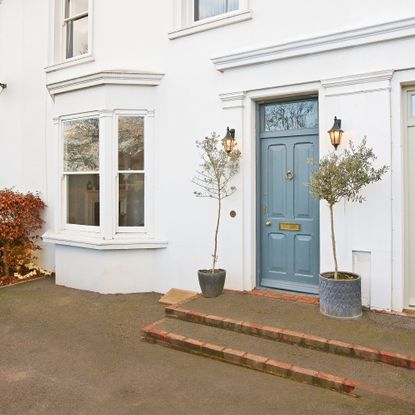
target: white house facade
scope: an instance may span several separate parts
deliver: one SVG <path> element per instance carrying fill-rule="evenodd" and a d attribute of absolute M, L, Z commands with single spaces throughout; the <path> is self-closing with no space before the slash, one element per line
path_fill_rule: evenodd
<path fill-rule="evenodd" d="M 341 119 L 344 132 L 338 152 L 347 147 L 349 141 L 358 144 L 365 136 L 378 157 L 376 164 L 391 166 L 383 180 L 366 188 L 364 204 L 342 203 L 335 208 L 340 269 L 361 273 L 363 303 L 374 309 L 401 311 L 415 306 L 415 124 L 415 3 L 411 0 L 332 0 L 278 2 L 263 0 L 118 0 L 1 0 L 0 5 L 0 84 L 0 122 L 0 186 L 40 192 L 47 205 L 41 262 L 56 272 L 56 284 L 104 293 L 164 292 L 173 287 L 198 291 L 197 269 L 210 266 L 216 209 L 213 201 L 195 198 L 192 180 L 201 158 L 194 142 L 215 131 L 224 136 L 227 127 L 235 128 L 235 137 L 242 154 L 241 169 L 234 182 L 237 192 L 225 201 L 219 248 L 219 266 L 227 270 L 226 288 L 248 291 L 258 287 L 316 294 L 318 273 L 333 269 L 327 205 L 313 201 L 305 185 L 312 168 L 308 161 L 334 151 L 327 133 L 336 117 Z"/>

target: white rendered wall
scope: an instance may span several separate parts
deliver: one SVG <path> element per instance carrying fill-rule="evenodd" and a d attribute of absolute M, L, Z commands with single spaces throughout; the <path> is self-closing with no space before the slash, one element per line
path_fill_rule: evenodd
<path fill-rule="evenodd" d="M 393 81 L 401 70 L 415 67 L 415 41 L 414 37 L 242 67 L 221 72 L 216 70 L 211 58 L 236 50 L 286 42 L 415 16 L 415 3 L 411 0 L 383 1 L 295 1 L 282 3 L 259 0 L 250 0 L 251 20 L 171 40 L 167 33 L 172 29 L 175 1 L 160 0 L 135 2 L 120 0 L 116 4 L 95 0 L 93 10 L 93 61 L 48 73 L 47 83 L 108 69 L 148 70 L 165 74 L 159 86 L 149 88 L 133 87 L 97 87 L 59 95 L 53 100 L 44 93 L 43 65 L 55 63 L 41 51 L 25 63 L 20 61 L 27 51 L 35 53 L 24 41 L 10 47 L 4 40 L 5 20 L 9 31 L 21 32 L 17 25 L 10 27 L 11 16 L 21 16 L 18 6 L 36 3 L 41 8 L 33 11 L 33 16 L 39 14 L 45 26 L 43 32 L 33 30 L 31 38 L 39 36 L 51 51 L 53 42 L 46 32 L 46 1 L 4 0 L 0 7 L 0 57 L 20 55 L 11 61 L 20 63 L 5 73 L 4 61 L 0 61 L 0 82 L 8 82 L 11 87 L 0 96 L 0 118 L 10 120 L 29 115 L 34 128 L 14 134 L 17 138 L 10 143 L 4 138 L 12 128 L 12 122 L 0 123 L 2 148 L 7 148 L 8 155 L 1 154 L 1 184 L 9 185 L 15 183 L 8 174 L 19 177 L 19 186 L 44 190 L 48 187 L 49 229 L 56 226 L 52 218 L 56 205 L 56 131 L 53 126 L 53 118 L 74 112 L 100 109 L 153 107 L 155 111 L 155 192 L 154 199 L 155 235 L 168 240 L 168 247 L 160 250 L 133 250 L 128 253 L 94 252 L 85 249 L 60 246 L 56 254 L 58 279 L 62 284 L 105 292 L 124 292 L 150 290 L 164 292 L 173 287 L 198 290 L 197 269 L 209 266 L 213 244 L 215 206 L 213 201 L 193 197 L 194 185 L 190 182 L 198 165 L 198 153 L 194 142 L 214 130 L 223 135 L 227 126 L 234 127 L 243 154 L 241 174 L 235 180 L 239 192 L 225 201 L 219 248 L 219 266 L 227 269 L 227 288 L 252 289 L 255 285 L 255 127 L 252 122 L 256 100 L 309 92 L 318 93 L 320 105 L 320 155 L 331 149 L 326 131 L 331 127 L 334 115 L 342 118 L 345 132 L 345 145 L 349 138 L 358 144 L 365 134 L 379 157 L 378 163 L 392 164 L 390 110 L 391 93 L 399 94 L 400 84 Z M 392 197 L 391 172 L 383 181 L 366 189 L 367 201 L 364 205 L 341 204 L 335 209 L 340 266 L 352 270 L 352 251 L 371 252 L 371 307 L 392 309 L 392 295 L 404 297 L 392 292 L 392 279 L 402 277 L 392 273 Z M 354 91 L 337 89 L 335 94 L 323 85 L 326 79 L 395 69 L 392 80 L 372 89 L 365 81 L 355 81 Z M 332 268 L 326 208 L 321 206 L 321 270 Z M 22 96 L 12 97 L 12 82 L 2 77 L 21 74 L 24 67 L 33 67 L 27 80 L 39 93 L 23 89 Z M 224 110 L 220 93 L 243 92 L 242 104 Z M 106 269 L 114 271 L 121 260 L 128 282 L 109 278 Z M 23 115 L 22 108 L 11 110 L 4 116 L 4 108 L 13 104 L 17 108 L 27 98 L 35 101 Z M 66 265 L 81 256 L 89 261 L 85 269 L 79 261 L 72 278 Z M 101 274 L 91 272 L 95 259 Z M 236 210 L 236 218 L 229 217 L 229 210 Z M 30 158 L 21 148 L 31 148 Z M 146 265 L 138 272 L 137 261 Z M 20 160 L 12 165 L 12 154 Z M 47 111 L 46 121 L 43 112 L 46 104 Z M 47 149 L 47 164 L 44 156 Z"/>
<path fill-rule="evenodd" d="M 0 4 L 0 82 L 9 85 L 0 96 L 0 188 L 13 188 L 24 192 L 28 191 L 39 192 L 43 200 L 48 201 L 48 192 L 46 176 L 46 109 L 47 91 L 45 87 L 45 74 L 43 69 L 47 62 L 48 12 L 47 2 L 41 0 L 3 0 Z M 52 270 L 54 259 L 54 246 L 42 244 L 42 251 L 37 253 L 43 266 Z M 52 212 L 49 208 L 45 213 L 44 217 L 47 222 L 45 229 L 50 225 Z"/>

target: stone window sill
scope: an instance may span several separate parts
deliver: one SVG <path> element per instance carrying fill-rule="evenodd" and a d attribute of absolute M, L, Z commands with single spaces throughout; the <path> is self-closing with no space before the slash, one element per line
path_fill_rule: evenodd
<path fill-rule="evenodd" d="M 49 73 L 65 69 L 71 67 L 76 66 L 87 63 L 94 62 L 95 60 L 94 56 L 93 55 L 89 53 L 89 54 L 80 55 L 73 58 L 71 58 L 62 62 L 50 65 L 44 68 L 45 72 Z"/>
<path fill-rule="evenodd" d="M 126 237 L 116 237 L 113 239 L 104 239 L 95 234 L 88 235 L 77 233 L 47 231 L 42 237 L 43 241 L 48 243 L 99 250 L 118 250 L 141 249 L 155 249 L 166 248 L 168 245 L 168 241 L 156 238 L 152 238 L 146 235 L 141 236 L 133 235 Z"/>
<path fill-rule="evenodd" d="M 168 35 L 169 39 L 174 39 L 209 30 L 240 22 L 245 21 L 252 19 L 252 10 L 239 10 L 237 11 L 228 13 L 205 19 L 195 22 L 188 26 L 171 31 Z"/>

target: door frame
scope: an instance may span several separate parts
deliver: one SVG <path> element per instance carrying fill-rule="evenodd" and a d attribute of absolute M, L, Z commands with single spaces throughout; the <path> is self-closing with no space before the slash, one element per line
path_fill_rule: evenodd
<path fill-rule="evenodd" d="M 403 179 L 404 193 L 403 197 L 404 201 L 404 252 L 403 251 L 404 261 L 403 267 L 404 269 L 404 293 L 403 306 L 412 309 L 415 307 L 414 297 L 412 299 L 410 290 L 411 288 L 409 270 L 409 239 L 410 237 L 408 229 L 408 222 L 410 214 L 409 196 L 409 181 L 410 183 L 408 168 L 410 162 L 408 152 L 407 153 L 409 136 L 408 131 L 409 127 L 414 125 L 415 122 L 415 117 L 411 117 L 409 116 L 412 104 L 410 97 L 414 95 L 415 91 L 415 85 L 410 85 L 403 88 L 403 125 L 404 131 L 403 138 L 404 136 L 403 151 Z M 414 120 L 414 121 L 410 121 L 410 117 Z"/>
<path fill-rule="evenodd" d="M 319 143 L 320 131 L 320 98 L 318 93 L 311 93 L 298 95 L 284 96 L 272 99 L 260 100 L 255 101 L 255 178 L 256 176 L 255 184 L 256 188 L 255 195 L 255 229 L 256 227 L 255 244 L 256 269 L 255 276 L 255 287 L 270 290 L 278 290 L 280 289 L 261 286 L 262 259 L 261 238 L 262 233 L 261 220 L 261 190 L 262 168 L 261 145 L 261 127 L 263 120 L 261 116 L 261 106 L 265 104 L 278 103 L 284 103 L 296 101 L 315 99 L 318 104 L 318 126 L 316 129 L 302 130 L 290 130 L 278 132 L 274 132 L 269 136 L 294 137 L 299 137 L 307 135 L 317 135 L 317 153 L 320 158 L 320 147 Z M 319 205 L 316 219 L 318 232 L 317 239 L 317 248 L 316 259 L 318 266 L 320 270 L 320 207 Z M 287 291 L 300 292 L 281 288 L 280 290 Z M 315 293 L 305 293 L 303 294 L 315 295 Z"/>

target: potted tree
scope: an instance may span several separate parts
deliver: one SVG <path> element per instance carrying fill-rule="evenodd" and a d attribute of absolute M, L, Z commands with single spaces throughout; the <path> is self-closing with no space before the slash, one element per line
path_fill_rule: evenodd
<path fill-rule="evenodd" d="M 320 160 L 316 170 L 311 177 L 309 185 L 311 194 L 317 199 L 327 201 L 330 213 L 331 237 L 334 265 L 334 272 L 325 272 L 320 274 L 319 284 L 320 294 L 320 311 L 324 314 L 332 317 L 345 318 L 359 317 L 362 313 L 361 304 L 361 277 L 355 273 L 339 271 L 337 258 L 334 222 L 334 205 L 343 200 L 362 203 L 365 199 L 361 192 L 364 187 L 381 179 L 388 169 L 387 165 L 377 169 L 372 164 L 376 157 L 372 149 L 366 146 L 366 136 L 359 145 L 355 147 L 350 141 L 349 148 L 340 153 L 331 152 Z"/>
<path fill-rule="evenodd" d="M 200 167 L 192 181 L 201 189 L 194 192 L 196 197 L 216 199 L 217 203 L 217 210 L 216 223 L 214 235 L 214 247 L 212 257 L 212 264 L 210 269 L 202 269 L 198 271 L 198 277 L 201 290 L 204 297 L 216 297 L 222 293 L 225 281 L 226 273 L 224 269 L 217 268 L 218 254 L 218 236 L 221 217 L 222 201 L 236 192 L 236 187 L 230 185 L 231 179 L 238 173 L 241 154 L 239 150 L 226 151 L 218 146 L 221 144 L 219 135 L 213 132 L 210 136 L 196 142 L 197 147 L 201 150 L 201 160 Z"/>

